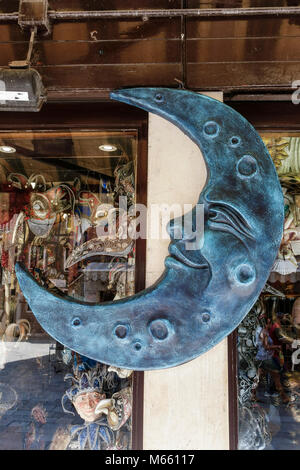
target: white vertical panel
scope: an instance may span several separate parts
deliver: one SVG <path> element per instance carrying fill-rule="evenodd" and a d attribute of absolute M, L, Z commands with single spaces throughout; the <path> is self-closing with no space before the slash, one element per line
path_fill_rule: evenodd
<path fill-rule="evenodd" d="M 144 401 L 144 449 L 229 449 L 228 382 L 227 342 L 226 339 L 210 351 L 195 360 L 181 366 L 161 371 L 145 372 Z M 189 204 L 195 204 L 205 183 L 207 174 L 204 160 L 197 146 L 174 125 L 156 115 L 150 114 L 149 119 L 148 180 L 148 210 L 151 204 Z M 147 240 L 147 287 L 157 279 L 164 269 L 164 259 L 168 252 L 169 240 Z M 211 93 L 210 96 L 222 100 L 222 93 Z M 149 219 L 148 229 L 150 233 L 151 228 Z"/>

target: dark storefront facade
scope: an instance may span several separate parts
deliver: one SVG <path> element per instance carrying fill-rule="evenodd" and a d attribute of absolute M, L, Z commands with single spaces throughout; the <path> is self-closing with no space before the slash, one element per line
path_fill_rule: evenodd
<path fill-rule="evenodd" d="M 30 84 L 22 86 L 22 72 L 35 69 L 42 80 L 41 101 L 34 112 L 25 112 L 17 98 L 8 98 L 10 87 L 3 74 L 0 79 L 0 239 L 1 261 L 0 307 L 0 449 L 54 450 L 73 449 L 118 450 L 139 449 L 300 449 L 299 289 L 300 231 L 300 46 L 300 8 L 297 1 L 237 0 L 168 0 L 110 1 L 78 0 L 20 1 L 0 0 L 0 71 L 15 70 L 20 93 L 31 93 Z M 188 90 L 210 95 L 242 114 L 260 134 L 274 162 L 284 194 L 285 212 L 284 236 L 268 281 L 253 309 L 217 352 L 209 351 L 201 359 L 170 371 L 136 372 L 99 363 L 76 353 L 48 335 L 36 320 L 19 288 L 14 268 L 16 262 L 23 263 L 36 280 L 54 294 L 65 294 L 79 301 L 97 303 L 122 299 L 148 287 L 160 270 L 151 262 L 160 253 L 144 239 L 109 239 L 104 228 L 110 218 L 116 218 L 119 227 L 123 224 L 119 197 L 126 197 L 126 206 L 156 202 L 155 195 L 181 193 L 166 180 L 179 172 L 182 158 L 170 144 L 178 138 L 171 129 L 161 129 L 162 141 L 159 136 L 160 123 L 145 111 L 110 99 L 110 91 L 130 87 L 163 87 Z M 280 364 L 275 371 L 262 366 L 260 342 L 268 341 L 269 336 L 277 347 L 269 358 Z M 166 178 L 158 161 L 173 150 L 175 162 Z M 122 324 L 117 333 L 121 338 L 125 330 Z M 189 185 L 179 178 L 174 185 Z M 185 146 L 188 156 L 195 150 Z M 203 161 L 198 171 L 206 172 Z"/>

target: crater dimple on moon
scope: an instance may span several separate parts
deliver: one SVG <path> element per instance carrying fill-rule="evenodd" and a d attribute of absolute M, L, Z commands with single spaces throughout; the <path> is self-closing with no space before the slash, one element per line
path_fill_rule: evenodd
<path fill-rule="evenodd" d="M 120 323 L 116 325 L 113 331 L 115 336 L 119 339 L 123 339 L 127 338 L 129 331 L 129 325 L 122 323 Z"/>
<path fill-rule="evenodd" d="M 241 143 L 241 138 L 238 136 L 232 136 L 229 140 L 229 145 L 233 148 L 239 147 Z"/>
<path fill-rule="evenodd" d="M 234 272 L 234 278 L 237 283 L 243 285 L 248 285 L 252 283 L 255 280 L 256 276 L 255 268 L 250 264 L 246 263 L 240 264 L 242 265 L 237 266 Z"/>
<path fill-rule="evenodd" d="M 78 317 L 76 317 L 72 319 L 72 326 L 76 328 L 80 326 L 81 326 L 81 319 Z"/>
<path fill-rule="evenodd" d="M 121 324 L 120 324 L 116 326 L 114 330 L 114 334 L 115 334 L 117 338 L 121 339 L 125 339 L 127 337 L 129 329 L 127 325 Z"/>
<path fill-rule="evenodd" d="M 257 172 L 258 167 L 256 159 L 250 155 L 243 155 L 245 156 L 241 157 L 237 163 L 237 172 L 239 177 L 246 178 L 253 177 Z"/>
<path fill-rule="evenodd" d="M 142 345 L 140 341 L 136 341 L 134 344 L 134 348 L 136 351 L 140 351 L 142 349 Z"/>
<path fill-rule="evenodd" d="M 161 341 L 166 340 L 170 333 L 171 333 L 172 327 L 171 323 L 166 319 L 156 319 L 152 321 L 151 321 L 149 325 L 149 329 L 150 333 L 154 339 Z"/>
<path fill-rule="evenodd" d="M 214 121 L 208 121 L 204 124 L 203 128 L 203 132 L 205 136 L 209 138 L 213 138 L 217 137 L 220 131 L 220 126 Z"/>
<path fill-rule="evenodd" d="M 202 315 L 202 321 L 206 323 L 210 321 L 210 313 L 206 312 L 205 311 Z"/>

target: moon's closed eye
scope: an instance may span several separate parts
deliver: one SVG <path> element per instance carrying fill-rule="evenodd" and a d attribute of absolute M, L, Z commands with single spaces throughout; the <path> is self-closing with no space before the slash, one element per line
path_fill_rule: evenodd
<path fill-rule="evenodd" d="M 252 233 L 251 228 L 241 213 L 234 208 L 228 205 L 219 203 L 220 204 L 210 204 L 208 212 L 208 220 L 209 226 L 213 229 L 229 232 L 241 239 L 241 237 L 245 237 L 254 241 L 254 237 Z"/>

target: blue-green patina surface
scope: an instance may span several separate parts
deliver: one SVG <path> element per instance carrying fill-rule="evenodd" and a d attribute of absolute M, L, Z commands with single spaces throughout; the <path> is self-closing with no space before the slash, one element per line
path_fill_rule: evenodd
<path fill-rule="evenodd" d="M 112 99 L 121 101 L 159 115 L 177 126 L 199 146 L 205 159 L 208 170 L 208 178 L 198 202 L 204 205 L 204 245 L 195 250 L 188 250 L 186 242 L 191 241 L 188 234 L 180 240 L 175 239 L 176 228 L 182 223 L 180 219 L 170 221 L 168 228 L 171 239 L 163 275 L 153 286 L 131 297 L 96 305 L 78 302 L 68 297 L 59 297 L 52 294 L 39 285 L 22 267 L 16 265 L 16 271 L 21 288 L 32 310 L 45 330 L 59 342 L 81 354 L 101 362 L 129 369 L 142 370 L 172 367 L 195 358 L 214 346 L 235 329 L 253 305 L 267 280 L 281 241 L 284 217 L 282 191 L 271 157 L 255 129 L 238 113 L 224 104 L 211 98 L 188 91 L 162 88 L 136 88 L 116 91 L 110 94 Z"/>

